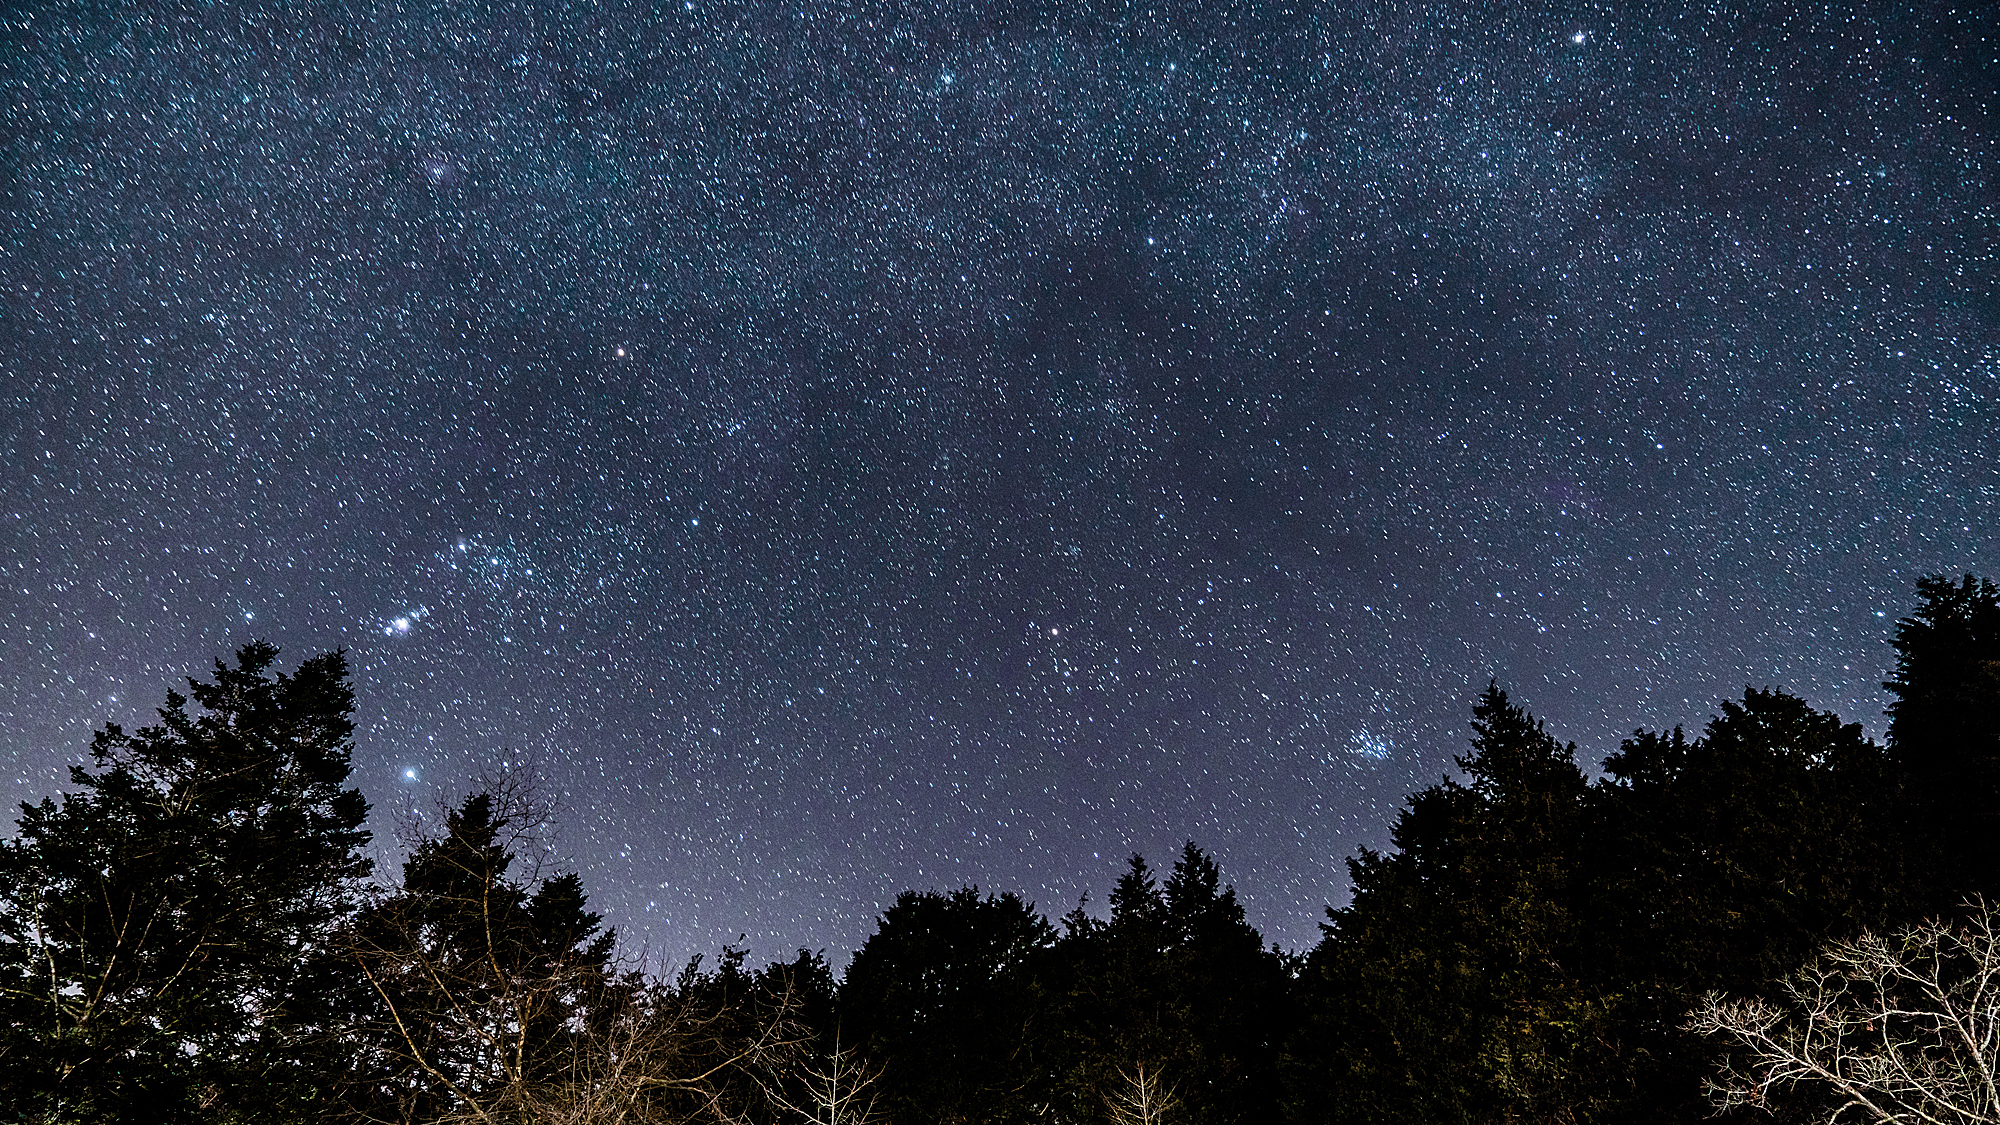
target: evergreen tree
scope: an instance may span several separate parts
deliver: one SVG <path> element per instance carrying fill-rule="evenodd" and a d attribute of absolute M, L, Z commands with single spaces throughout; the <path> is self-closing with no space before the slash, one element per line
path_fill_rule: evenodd
<path fill-rule="evenodd" d="M 130 734 L 109 724 L 92 740 L 92 768 L 73 767 L 70 793 L 22 809 L 16 836 L 0 844 L 0 1100 L 24 1121 L 279 1121 L 306 1116 L 322 1091 L 314 1060 L 334 989 L 328 954 L 333 926 L 354 907 L 363 875 L 366 804 L 356 790 L 343 788 L 350 769 L 352 696 L 342 653 L 308 659 L 295 675 L 271 674 L 276 648 L 255 642 L 238 651 L 234 668 L 218 661 L 213 682 L 190 681 L 191 699 L 171 691 L 155 725 Z"/>
<path fill-rule="evenodd" d="M 1278 1112 L 1276 1061 L 1290 1022 L 1287 961 L 1248 924 L 1233 887 L 1223 886 L 1215 860 L 1190 842 L 1161 886 L 1142 857 L 1135 855 L 1110 894 L 1111 918 L 1102 924 L 1076 912 L 1043 977 L 1054 1006 L 1056 1035 L 1048 1046 L 1051 1069 L 1060 1075 L 1054 1103 L 1064 1120 L 1119 1118 L 1138 1094 L 1150 1091 L 1149 1105 L 1166 1099 L 1166 1118 L 1198 1125 L 1271 1120 Z"/>
<path fill-rule="evenodd" d="M 1040 1011 L 1033 982 L 1037 959 L 1054 943 L 1055 931 L 1037 911 L 1013 893 L 982 897 L 974 886 L 950 893 L 906 892 L 899 896 L 851 962 L 838 998 L 843 1041 L 860 1045 L 882 1068 L 882 1105 L 892 1119 L 946 1123 L 1027 1121 L 1048 1086 L 1031 1062 L 1033 1039 L 1051 1032 L 1036 1021 Z"/>
<path fill-rule="evenodd" d="M 1955 585 L 1942 576 L 1924 577 L 1918 585 L 1921 602 L 1913 614 L 1899 623 L 1896 636 L 1897 672 L 1884 686 L 1894 694 L 1888 738 L 1894 759 L 1908 781 L 1908 833 L 1920 853 L 1914 874 L 1922 876 L 1919 912 L 1952 911 L 1971 894 L 2000 897 L 2000 586 L 1968 575 Z"/>
<path fill-rule="evenodd" d="M 351 1112 L 370 1120 L 426 1122 L 455 1117 L 492 1120 L 585 1103 L 616 1049 L 614 1035 L 638 1019 L 639 983 L 617 979 L 611 966 L 614 938 L 588 909 L 578 876 L 566 872 L 540 881 L 512 877 L 514 848 L 534 826 L 534 817 L 513 794 L 481 792 L 448 814 L 442 834 L 419 842 L 404 865 L 402 887 L 360 913 L 350 943 L 367 1017 L 349 1032 L 358 1058 L 344 1096 Z"/>
<path fill-rule="evenodd" d="M 678 1121 L 702 1118 L 725 1122 L 788 1120 L 802 1110 L 809 1115 L 824 1091 L 812 1079 L 835 1063 L 843 1085 L 859 1082 L 852 1052 L 842 1040 L 837 1021 L 835 980 L 826 960 L 816 952 L 801 949 L 790 963 L 772 963 L 754 973 L 746 969 L 747 949 L 730 945 L 723 950 L 713 970 L 704 971 L 700 954 L 691 960 L 671 986 L 656 988 L 649 993 L 647 1021 L 655 1042 L 672 1046 L 659 1060 L 672 1064 L 660 1074 L 677 1093 Z M 705 1076 L 691 1085 L 686 1079 L 693 1075 Z"/>
<path fill-rule="evenodd" d="M 1729 702 L 1692 743 L 1681 733 L 1638 732 L 1604 763 L 1608 777 L 1593 791 L 1587 910 L 1605 990 L 1623 993 L 1618 1032 L 1628 1096 L 1620 1115 L 1629 1120 L 1700 1120 L 1708 1111 L 1699 1094 L 1705 1051 L 1682 1027 L 1695 1000 L 1712 988 L 1746 992 L 1797 967 L 1819 943 L 1880 924 L 1896 912 L 1903 869 L 1894 839 L 1897 793 L 1885 754 L 1853 725 L 1782 692 L 1750 689 L 1739 703 Z"/>
<path fill-rule="evenodd" d="M 1175 992 L 1174 1007 L 1182 1013 L 1194 1049 L 1189 1063 L 1179 1075 L 1161 1070 L 1161 1082 L 1172 1084 L 1190 1122 L 1261 1122 L 1275 1119 L 1279 1112 L 1278 1055 L 1293 1023 L 1290 959 L 1274 947 L 1266 947 L 1259 932 L 1249 924 L 1233 886 L 1224 884 L 1214 859 L 1191 842 L 1186 844 L 1164 884 L 1165 916 L 1171 941 L 1159 976 Z M 1135 1068 L 1122 1074 L 1129 1081 L 1137 1072 Z"/>
<path fill-rule="evenodd" d="M 1452 828 L 1474 816 L 1474 796 L 1460 784 L 1447 780 L 1412 796 L 1397 816 L 1387 854 L 1365 848 L 1347 863 L 1354 897 L 1345 909 L 1329 909 L 1321 943 L 1309 954 L 1300 986 L 1303 1023 L 1285 1058 L 1287 1115 L 1297 1122 L 1468 1122 L 1478 1120 L 1492 1098 L 1469 1062 L 1479 1055 L 1481 1026 L 1470 1017 L 1481 1008 L 1482 969 L 1473 939 L 1447 885 L 1463 850 Z"/>
<path fill-rule="evenodd" d="M 1394 854 L 1364 853 L 1350 863 L 1355 898 L 1345 910 L 1331 910 L 1325 938 L 1308 960 L 1308 1022 L 1288 1058 L 1288 1099 L 1295 1119 L 1304 1121 L 1407 1122 L 1588 1119 L 1605 1100 L 1600 1053 L 1607 1006 L 1585 977 L 1585 936 L 1579 929 L 1577 881 L 1585 784 L 1571 746 L 1560 743 L 1496 687 L 1490 687 L 1475 710 L 1473 754 L 1456 759 L 1468 781 L 1446 780 L 1412 798 L 1393 830 Z"/>

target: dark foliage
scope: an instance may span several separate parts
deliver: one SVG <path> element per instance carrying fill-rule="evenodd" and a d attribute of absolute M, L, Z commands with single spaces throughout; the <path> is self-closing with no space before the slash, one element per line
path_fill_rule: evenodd
<path fill-rule="evenodd" d="M 1162 887 L 1139 856 L 1112 890 L 1110 920 L 1093 920 L 1079 908 L 1066 919 L 1067 931 L 1059 940 L 1048 922 L 1013 895 L 981 897 L 976 889 L 902 894 L 850 966 L 841 994 L 843 1026 L 883 1065 L 884 1106 L 894 1120 L 966 1122 L 1115 1120 L 1112 1108 L 1144 1074 L 1173 1102 L 1172 1120 L 1198 1123 L 1273 1120 L 1277 1112 L 1275 1062 L 1289 1019 L 1287 962 L 1265 947 L 1211 858 L 1190 843 Z"/>
<path fill-rule="evenodd" d="M 2000 762 L 2000 586 L 1968 575 L 1956 585 L 1940 575 L 1919 580 L 1919 608 L 1899 623 L 1896 636 L 1897 675 L 1883 685 L 1897 697 L 1889 708 L 1891 752 L 1908 781 L 1907 825 L 1917 857 L 1919 907 L 1926 912 L 1953 910 L 1971 893 L 2000 898 Z"/>
<path fill-rule="evenodd" d="M 1606 1003 L 1583 978 L 1588 938 L 1578 926 L 1583 784 L 1573 753 L 1496 688 L 1490 688 L 1475 711 L 1474 753 L 1458 760 L 1469 783 L 1446 780 L 1414 797 L 1395 825 L 1393 854 L 1364 853 L 1349 864 L 1356 894 L 1349 908 L 1331 912 L 1326 938 L 1309 958 L 1305 986 L 1311 1016 L 1289 1059 L 1290 1109 L 1299 1120 L 1471 1122 L 1492 1119 L 1550 1120 L 1589 1115 L 1606 1099 L 1602 1053 Z"/>
<path fill-rule="evenodd" d="M 1888 749 L 1864 739 L 1859 728 L 1779 691 L 1748 689 L 1691 742 L 1683 732 L 1637 732 L 1604 762 L 1605 778 L 1586 787 L 1571 755 L 1495 688 L 1475 710 L 1475 754 L 1460 760 L 1466 782 L 1447 780 L 1413 797 L 1397 821 L 1391 854 L 1364 853 L 1350 863 L 1356 897 L 1330 924 L 1301 984 L 1305 1019 L 1287 1057 L 1287 1106 L 1297 1121 L 1701 1121 L 1712 1112 L 1700 1092 L 1709 1048 L 1686 1029 L 1690 1010 L 1709 989 L 1755 994 L 1829 942 L 1938 910 L 1994 888 L 2000 841 L 2000 594 L 1990 582 L 1924 580 L 1919 610 L 1898 629 L 1899 669 Z M 1788 1120 L 1810 1120 L 1823 1109 L 1808 1090 L 1769 1110 Z"/>
<path fill-rule="evenodd" d="M 1887 920 L 1900 909 L 1903 863 L 1895 841 L 1898 786 L 1884 750 L 1862 737 L 1861 729 L 1780 692 L 1749 690 L 1741 703 L 1726 702 L 1700 738 L 1690 743 L 1682 733 L 1638 732 L 1605 762 L 1608 776 L 1591 794 L 1591 843 L 1583 870 L 1589 886 L 1588 923 L 1599 944 L 1598 988 L 1618 994 L 1619 1063 L 1630 1085 L 1620 1112 L 1629 1120 L 1698 1120 L 1709 1111 L 1699 1095 L 1699 1078 L 1706 1068 L 1703 1046 L 1682 1028 L 1693 1005 L 1710 988 L 1751 992 L 1802 963 L 1821 942 Z"/>
<path fill-rule="evenodd" d="M 893 1119 L 954 1122 L 1033 1120 L 1035 1103 L 1046 1098 L 1046 1081 L 1037 1071 L 1031 1044 L 1052 1031 L 1040 1023 L 1047 1010 L 1035 980 L 1038 959 L 1047 953 L 1057 936 L 1048 922 L 1015 894 L 982 897 L 975 887 L 949 893 L 905 891 L 882 917 L 877 930 L 856 953 L 840 993 L 841 1032 L 883 1066 L 883 1105 Z"/>
<path fill-rule="evenodd" d="M 1349 860 L 1354 895 L 1303 959 L 1264 946 L 1213 858 L 1189 843 L 1163 880 L 1135 855 L 1098 920 L 1079 906 L 1059 930 L 1014 894 L 905 892 L 884 915 L 840 982 L 818 952 L 752 972 L 738 948 L 665 982 L 620 964 L 577 876 L 522 867 L 545 811 L 511 785 L 472 795 L 414 844 L 397 886 L 365 891 L 365 803 L 347 782 L 353 701 L 340 654 L 320 655 L 284 676 L 269 645 L 249 645 L 136 734 L 105 727 L 67 794 L 22 808 L 17 835 L 0 844 L 0 1122 L 784 1122 L 788 1121 L 1224 1125 L 1241 1122 L 1697 1122 L 1712 1048 L 1689 1030 L 1689 1013 L 1711 989 L 1751 996 L 1834 940 L 2000 893 L 2000 588 L 1929 577 L 1900 629 L 1889 746 L 1781 691 L 1748 689 L 1691 740 L 1682 730 L 1635 732 L 1588 782 L 1575 753 L 1495 685 L 1479 700 L 1460 773 L 1412 796 L 1395 821 L 1391 850 Z M 1788 1122 L 1824 1119 L 1828 1107 L 1805 1085 L 1762 1107 Z M 829 1117 L 828 1075 L 859 1093 Z"/>
<path fill-rule="evenodd" d="M 1058 1038 L 1048 1048 L 1059 1081 L 1056 1102 L 1063 1120 L 1101 1120 L 1144 1074 L 1153 1078 L 1176 1105 L 1169 1118 L 1201 1125 L 1272 1120 L 1277 1112 L 1276 1054 L 1290 1026 L 1288 962 L 1249 926 L 1233 888 L 1223 885 L 1213 858 L 1188 843 L 1162 887 L 1136 854 L 1110 894 L 1111 918 L 1102 924 L 1074 914 L 1051 963 L 1046 989 L 1057 1012 Z"/>
<path fill-rule="evenodd" d="M 699 955 L 686 965 L 672 985 L 655 989 L 647 1026 L 655 1040 L 671 1046 L 673 1075 L 703 1076 L 699 1091 L 680 1091 L 672 1104 L 685 1117 L 723 1121 L 769 1122 L 788 1119 L 782 1102 L 809 1107 L 814 1094 L 805 1076 L 839 1049 L 835 977 L 821 953 L 801 949 L 792 962 L 771 964 L 756 972 L 746 969 L 747 952 L 739 947 L 725 947 L 712 970 L 704 970 Z"/>
<path fill-rule="evenodd" d="M 516 858 L 505 834 L 522 828 L 520 807 L 496 809 L 495 795 L 482 791 L 448 814 L 443 834 L 419 843 L 404 866 L 402 888 L 361 910 L 347 941 L 359 986 L 355 1005 L 364 1018 L 348 1031 L 350 1040 L 367 1048 L 345 1093 L 349 1108 L 361 1117 L 393 1121 L 428 1121 L 512 1104 L 532 1089 L 568 1079 L 586 1039 L 609 1033 L 612 1020 L 637 999 L 612 973 L 613 934 L 600 931 L 598 915 L 587 912 L 579 878 L 566 873 L 535 883 L 509 877 Z"/>
<path fill-rule="evenodd" d="M 192 699 L 170 692 L 158 724 L 128 735 L 114 724 L 96 734 L 91 768 L 72 768 L 73 793 L 22 808 L 18 834 L 0 848 L 0 1103 L 27 1120 L 291 1120 L 308 1115 L 321 1090 L 314 1060 L 328 1048 L 324 1033 L 338 973 L 329 962 L 335 927 L 358 902 L 366 806 L 358 791 L 342 788 L 349 771 L 352 698 L 341 653 L 309 659 L 293 676 L 270 673 L 277 650 L 260 642 L 243 647 L 233 668 L 218 661 L 213 682 L 190 681 Z"/>

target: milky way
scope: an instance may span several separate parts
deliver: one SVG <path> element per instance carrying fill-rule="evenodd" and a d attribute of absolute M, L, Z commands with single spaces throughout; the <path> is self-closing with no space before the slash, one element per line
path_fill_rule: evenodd
<path fill-rule="evenodd" d="M 535 768 L 564 801 L 556 845 L 631 943 L 676 959 L 745 934 L 760 957 L 812 946 L 843 960 L 900 889 L 1015 888 L 1053 914 L 1104 892 L 1131 851 L 1163 860 L 1189 838 L 1215 852 L 1266 935 L 1296 949 L 1346 888 L 1342 857 L 1382 843 L 1403 795 L 1451 768 L 1477 691 L 1496 678 L 1594 763 L 1635 726 L 1697 725 L 1745 685 L 1784 687 L 1880 732 L 1892 629 L 1922 572 L 1999 572 L 2000 322 L 1992 6 L 1349 5 L 1140 8 L 673 4 L 173 4 L 52 3 L 8 16 L 0 49 L 0 761 L 16 797 L 52 793 L 103 721 L 143 722 L 169 685 L 258 636 L 298 658 L 344 645 L 357 670 L 357 782 L 376 805 L 378 837 L 494 770 Z"/>

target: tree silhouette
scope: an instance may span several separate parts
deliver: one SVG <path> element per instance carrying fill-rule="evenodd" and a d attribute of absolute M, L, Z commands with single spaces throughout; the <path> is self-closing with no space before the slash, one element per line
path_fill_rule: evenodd
<path fill-rule="evenodd" d="M 1030 1037 L 1040 1034 L 1034 962 L 1054 942 L 1055 931 L 1035 909 L 1015 895 L 981 896 L 976 887 L 949 892 L 904 892 L 881 917 L 877 930 L 855 955 L 840 992 L 841 1027 L 882 1066 L 882 1104 L 891 1119 L 948 1122 L 1025 1119 L 1041 1082 L 1025 1048 Z"/>
<path fill-rule="evenodd" d="M 0 1087 L 16 1113 L 53 1119 L 143 1117 L 156 1122 L 250 1114 L 279 1121 L 296 1115 L 319 1093 L 319 1068 L 312 1064 L 335 988 L 327 944 L 334 922 L 352 908 L 369 865 L 364 858 L 366 802 L 348 788 L 352 699 L 342 653 L 308 659 L 293 676 L 270 672 L 278 650 L 260 641 L 239 649 L 234 668 L 217 661 L 213 682 L 189 681 L 192 699 L 170 691 L 158 723 L 131 734 L 109 724 L 92 740 L 92 768 L 72 768 L 72 793 L 22 808 L 17 836 L 0 844 Z"/>
<path fill-rule="evenodd" d="M 1075 913 L 1041 977 L 1052 1009 L 1044 1055 L 1061 1079 L 1050 1095 L 1059 1113 L 1079 1120 L 1135 1112 L 1134 1095 L 1157 1116 L 1171 1090 L 1173 1119 L 1199 1124 L 1271 1120 L 1278 1112 L 1277 1054 L 1291 1021 L 1286 962 L 1275 950 L 1266 949 L 1213 858 L 1189 842 L 1162 885 L 1141 856 L 1134 855 L 1111 892 L 1108 923 Z"/>
<path fill-rule="evenodd" d="M 1349 865 L 1356 893 L 1350 907 L 1331 912 L 1325 938 L 1307 962 L 1308 1022 L 1289 1058 L 1290 1109 L 1303 1120 L 1472 1122 L 1489 1118 L 1547 1120 L 1587 1117 L 1603 1097 L 1597 1055 L 1606 1008 L 1584 976 L 1584 943 L 1577 916 L 1584 780 L 1567 746 L 1494 685 L 1475 707 L 1473 752 L 1457 760 L 1468 782 L 1444 781 L 1410 798 L 1393 831 L 1394 854 L 1365 851 Z"/>
<path fill-rule="evenodd" d="M 1940 575 L 1919 580 L 1920 605 L 1897 626 L 1897 674 L 1883 685 L 1896 696 L 1890 707 L 1889 747 L 1908 784 L 1907 832 L 1920 853 L 1912 874 L 1921 877 L 1919 910 L 1924 913 L 1953 910 L 1967 895 L 2000 896 L 2000 585 L 1967 575 L 1956 585 Z"/>
<path fill-rule="evenodd" d="M 621 987 L 612 970 L 613 934 L 600 931 L 598 916 L 587 911 L 580 881 L 571 873 L 536 882 L 510 877 L 518 844 L 541 818 L 516 789 L 473 794 L 446 817 L 442 834 L 419 842 L 404 866 L 402 887 L 362 911 L 354 926 L 350 955 L 373 1003 L 372 1018 L 356 1029 L 355 1040 L 373 1050 L 376 1075 L 348 1094 L 356 1109 L 380 1118 L 403 1121 L 471 1120 L 498 1122 L 569 1084 L 590 1041 L 616 1033 L 638 1003 L 635 987 Z"/>

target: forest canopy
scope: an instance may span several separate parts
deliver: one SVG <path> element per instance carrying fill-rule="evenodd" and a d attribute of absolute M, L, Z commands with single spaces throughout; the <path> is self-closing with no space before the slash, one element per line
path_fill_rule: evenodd
<path fill-rule="evenodd" d="M 368 802 L 350 783 L 354 698 L 343 653 L 313 655 L 287 674 L 270 644 L 248 644 L 133 733 L 105 725 L 64 792 L 21 807 L 14 836 L 0 843 L 0 1122 L 1068 1122 L 1081 1123 L 1694 1122 L 1712 1116 L 1866 1120 L 1871 1054 L 1819 1063 L 1787 1012 L 1833 1012 L 1873 1030 L 1869 1007 L 1927 965 L 1954 965 L 1936 995 L 2000 1027 L 1986 980 L 2000 981 L 1987 899 L 2000 899 L 2000 587 L 1927 577 L 1896 633 L 1887 743 L 1783 690 L 1749 688 L 1698 731 L 1635 730 L 1592 780 L 1560 738 L 1495 684 L 1478 699 L 1458 773 L 1407 798 L 1384 850 L 1350 857 L 1352 901 L 1328 912 L 1316 947 L 1294 953 L 1264 943 L 1214 858 L 1190 842 L 1163 872 L 1136 854 L 1108 894 L 1108 918 L 1077 909 L 1054 921 L 1014 893 L 970 887 L 903 892 L 837 978 L 822 950 L 756 969 L 733 947 L 666 977 L 623 959 L 575 873 L 533 865 L 538 795 L 506 782 L 467 796 L 410 848 L 398 872 L 374 872 L 366 854 Z M 1920 1087 L 1930 1059 L 1952 1058 L 1964 1090 L 1986 1062 L 1924 1043 L 1949 1021 L 1902 1018 L 1901 1078 Z"/>

